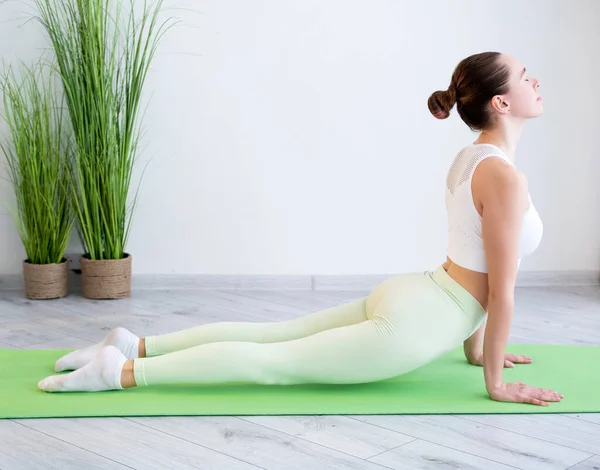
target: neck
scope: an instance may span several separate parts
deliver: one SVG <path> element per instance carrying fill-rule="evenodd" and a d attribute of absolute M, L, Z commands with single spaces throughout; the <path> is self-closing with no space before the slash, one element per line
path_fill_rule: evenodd
<path fill-rule="evenodd" d="M 522 121 L 501 121 L 492 129 L 482 131 L 475 143 L 488 143 L 499 147 L 514 163 L 515 157 L 515 152 L 521 136 L 524 122 Z"/>

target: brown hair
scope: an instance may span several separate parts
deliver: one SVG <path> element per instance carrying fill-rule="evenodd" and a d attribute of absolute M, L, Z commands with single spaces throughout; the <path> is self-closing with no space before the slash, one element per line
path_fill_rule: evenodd
<path fill-rule="evenodd" d="M 458 112 L 463 121 L 473 130 L 483 130 L 489 128 L 492 123 L 489 107 L 490 101 L 495 95 L 507 93 L 510 73 L 508 67 L 500 62 L 500 52 L 484 52 L 467 57 L 460 62 L 453 73 L 448 91 L 435 91 L 428 99 L 428 107 L 431 113 L 438 119 L 446 119 L 449 115 L 452 108 L 456 103 Z"/>

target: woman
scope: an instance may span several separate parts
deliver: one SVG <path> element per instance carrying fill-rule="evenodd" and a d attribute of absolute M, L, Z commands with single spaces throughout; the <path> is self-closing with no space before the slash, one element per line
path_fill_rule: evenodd
<path fill-rule="evenodd" d="M 505 353 L 514 307 L 514 287 L 520 259 L 538 247 L 542 233 L 541 221 L 529 197 L 525 178 L 516 169 L 513 159 L 524 122 L 543 113 L 542 104 L 538 91 L 539 82 L 528 75 L 524 67 L 511 56 L 490 52 L 466 57 L 455 69 L 448 90 L 434 92 L 427 104 L 435 118 L 446 119 L 455 103 L 462 120 L 473 130 L 479 131 L 479 138 L 457 155 L 447 176 L 446 200 L 449 222 L 449 243 L 446 262 L 433 272 L 402 274 L 384 281 L 366 297 L 290 321 L 267 323 L 219 322 L 165 335 L 141 338 L 122 328 L 115 329 L 99 344 L 67 354 L 56 362 L 56 371 L 76 370 L 72 373 L 48 377 L 38 383 L 39 388 L 50 392 L 73 391 L 95 391 L 174 383 L 252 383 L 281 385 L 315 383 L 355 384 L 382 380 L 405 374 L 424 365 L 463 344 L 466 357 L 471 364 L 483 366 L 486 389 L 492 400 L 529 403 L 546 406 L 563 398 L 558 392 L 503 381 L 503 368 L 532 361 L 528 358 Z"/>

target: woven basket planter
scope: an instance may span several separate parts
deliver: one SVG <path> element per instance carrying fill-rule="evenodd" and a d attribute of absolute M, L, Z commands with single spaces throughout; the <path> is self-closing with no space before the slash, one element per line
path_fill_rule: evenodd
<path fill-rule="evenodd" d="M 64 297 L 68 295 L 68 264 L 66 259 L 63 259 L 61 263 L 43 264 L 33 264 L 26 260 L 24 261 L 22 266 L 26 297 L 37 300 L 48 299 L 54 299 Z"/>
<path fill-rule="evenodd" d="M 82 278 L 82 294 L 85 298 L 94 299 L 116 299 L 129 297 L 131 292 L 132 256 L 126 253 L 124 258 L 116 260 L 91 260 L 85 255 L 80 258 Z"/>

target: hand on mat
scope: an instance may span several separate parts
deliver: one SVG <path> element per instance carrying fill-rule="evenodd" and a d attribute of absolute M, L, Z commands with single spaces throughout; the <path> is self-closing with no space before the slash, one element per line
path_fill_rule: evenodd
<path fill-rule="evenodd" d="M 490 397 L 495 401 L 521 403 L 527 403 L 542 406 L 548 406 L 550 402 L 559 402 L 564 396 L 554 391 L 530 386 L 524 384 L 520 382 L 503 383 L 502 386 L 489 392 Z"/>
<path fill-rule="evenodd" d="M 514 368 L 514 364 L 528 364 L 532 363 L 532 359 L 526 356 L 507 353 L 505 353 L 504 360 L 504 368 Z M 473 365 L 479 366 L 483 366 L 483 351 L 478 354 L 474 355 L 468 358 L 469 363 Z"/>

